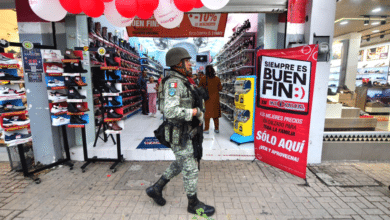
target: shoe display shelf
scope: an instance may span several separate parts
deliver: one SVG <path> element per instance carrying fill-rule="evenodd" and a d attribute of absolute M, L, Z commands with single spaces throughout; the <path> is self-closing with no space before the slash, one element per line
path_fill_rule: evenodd
<path fill-rule="evenodd" d="M 334 94 L 335 93 L 336 93 L 339 83 L 340 71 L 341 66 L 334 66 L 330 68 L 330 72 L 328 86 Z"/>
<path fill-rule="evenodd" d="M 377 66 L 371 67 L 367 66 L 364 68 L 358 68 L 358 72 L 356 76 L 356 86 L 359 86 L 363 84 L 363 81 L 371 81 L 372 84 L 386 84 L 388 83 L 388 79 L 389 67 L 387 66 Z"/>
<path fill-rule="evenodd" d="M 238 28 L 231 38 L 229 42 L 225 44 L 223 48 L 216 56 L 217 61 L 215 65 L 218 76 L 220 78 L 223 89 L 220 93 L 221 110 L 223 115 L 231 122 L 233 123 L 236 108 L 234 100 L 236 92 L 234 86 L 237 77 L 244 76 L 250 76 L 255 74 L 255 55 L 256 51 L 255 47 L 256 43 L 256 32 L 246 32 L 251 27 L 248 19 L 242 26 Z"/>
<path fill-rule="evenodd" d="M 82 87 L 87 86 L 85 79 L 82 74 L 87 72 L 82 66 L 82 52 L 80 51 L 66 50 L 65 57 L 62 57 L 59 50 L 50 50 L 50 52 L 44 51 L 44 64 L 45 78 L 48 89 L 49 105 L 52 121 L 52 126 L 62 126 L 66 125 L 69 127 L 85 127 L 85 124 L 89 124 L 89 117 L 85 113 L 89 111 L 87 103 L 84 100 L 87 94 L 86 90 L 83 90 Z M 49 59 L 45 54 L 52 54 L 53 58 Z M 58 57 L 53 57 L 55 53 Z"/>
<path fill-rule="evenodd" d="M 157 61 L 149 57 L 145 54 L 144 53 L 144 57 L 141 57 L 142 72 L 144 70 L 146 70 L 148 75 L 151 76 L 152 76 L 158 79 L 161 74 L 163 74 L 164 69 L 162 65 Z"/>
<path fill-rule="evenodd" d="M 17 63 L 9 64 L 10 60 L 9 59 L 8 64 L 0 62 L 0 122 L 2 133 L 0 140 L 0 143 L 5 143 L 8 147 L 25 144 L 32 141 L 32 136 L 30 133 L 30 121 L 27 116 L 28 112 L 22 100 L 26 98 L 25 93 L 25 88 L 21 89 L 21 85 L 24 84 L 24 79 L 17 74 L 20 69 L 20 67 Z"/>

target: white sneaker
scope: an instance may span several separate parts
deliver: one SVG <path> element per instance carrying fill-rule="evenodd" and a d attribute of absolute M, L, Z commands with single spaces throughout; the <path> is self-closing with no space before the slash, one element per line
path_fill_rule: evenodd
<path fill-rule="evenodd" d="M 30 123 L 30 121 L 31 120 L 27 119 L 22 120 L 24 119 L 15 119 L 11 122 L 15 125 L 20 126 L 26 125 Z"/>
<path fill-rule="evenodd" d="M 60 81 L 56 79 L 52 80 L 51 79 L 48 83 L 48 86 L 51 87 L 58 87 L 66 85 L 64 83 L 64 81 Z"/>
<path fill-rule="evenodd" d="M 0 96 L 8 96 L 9 94 L 9 88 L 5 87 L 1 87 L 0 90 Z"/>
<path fill-rule="evenodd" d="M 0 55 L 0 64 L 18 64 L 18 61 L 13 59 L 11 59 L 1 54 Z"/>
<path fill-rule="evenodd" d="M 52 110 L 51 108 L 51 113 L 55 114 L 61 112 L 62 112 L 62 108 L 59 106 L 53 105 Z"/>
<path fill-rule="evenodd" d="M 55 117 L 57 118 L 53 118 L 53 120 L 52 125 L 54 126 L 58 126 L 68 124 L 70 123 L 70 119 L 69 119 L 62 117 Z"/>
<path fill-rule="evenodd" d="M 64 72 L 63 68 L 60 67 L 55 65 L 51 65 L 53 66 L 47 66 L 46 71 L 48 73 L 62 73 Z"/>

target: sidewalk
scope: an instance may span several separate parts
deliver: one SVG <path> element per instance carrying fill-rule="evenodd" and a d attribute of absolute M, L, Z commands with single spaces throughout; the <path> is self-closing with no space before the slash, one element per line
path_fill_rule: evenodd
<path fill-rule="evenodd" d="M 216 207 L 216 214 L 209 219 L 219 220 L 308 219 L 390 219 L 390 192 L 388 188 L 390 181 L 390 163 L 326 163 L 321 165 L 323 170 L 331 170 L 330 175 L 342 185 L 344 180 L 349 180 L 352 184 L 361 183 L 360 179 L 366 181 L 371 178 L 377 186 L 359 187 L 328 186 L 308 169 L 307 177 L 310 187 L 303 186 L 305 181 L 258 161 L 254 162 L 246 161 L 202 161 L 199 175 L 198 194 L 200 200 Z M 144 189 L 150 184 L 147 178 L 157 180 L 162 171 L 168 166 L 169 162 L 154 162 L 127 162 L 118 167 L 118 171 L 114 173 L 109 172 L 109 163 L 99 163 L 91 164 L 83 174 L 79 168 L 82 162 L 75 162 L 75 169 L 70 171 L 66 166 L 60 167 L 40 176 L 42 183 L 37 184 L 17 173 L 11 172 L 5 172 L 6 165 L 0 164 L 1 191 L 0 196 L 0 219 L 102 219 L 113 220 L 117 219 L 152 220 L 177 220 L 204 219 L 187 213 L 186 209 L 187 199 L 183 188 L 182 175 L 177 177 L 169 182 L 163 193 L 168 203 L 163 207 L 156 206 L 146 195 Z M 344 170 L 351 170 L 347 174 Z M 343 170 L 338 169 L 343 166 Z"/>

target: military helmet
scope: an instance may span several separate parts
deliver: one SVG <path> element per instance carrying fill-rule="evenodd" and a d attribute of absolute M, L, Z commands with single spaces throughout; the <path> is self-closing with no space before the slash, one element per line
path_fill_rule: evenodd
<path fill-rule="evenodd" d="M 169 50 L 166 55 L 166 65 L 172 67 L 170 66 L 174 66 L 178 64 L 179 64 L 182 59 L 190 59 L 192 58 L 186 49 L 180 47 L 176 47 Z"/>

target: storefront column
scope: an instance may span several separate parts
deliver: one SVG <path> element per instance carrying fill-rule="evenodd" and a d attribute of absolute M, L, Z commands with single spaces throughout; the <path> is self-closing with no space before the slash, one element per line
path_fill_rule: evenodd
<path fill-rule="evenodd" d="M 323 144 L 323 137 L 325 122 L 326 105 L 328 84 L 330 71 L 330 60 L 326 62 L 318 62 L 316 72 L 315 87 L 313 99 L 312 110 L 309 145 L 307 163 L 321 163 L 322 150 Z M 306 12 L 307 17 L 307 21 L 305 24 L 305 44 L 311 44 L 315 43 L 314 38 L 316 36 L 329 36 L 329 47 L 331 47 L 333 40 L 335 15 L 336 9 L 336 1 L 309 0 Z"/>
<path fill-rule="evenodd" d="M 334 41 L 344 41 L 342 60 L 341 67 L 340 75 L 340 79 L 339 86 L 346 85 L 349 90 L 354 91 L 356 86 L 356 79 L 358 63 L 358 59 L 361 41 L 361 33 L 350 33 L 352 34 L 345 35 L 334 39 Z"/>
<path fill-rule="evenodd" d="M 42 82 L 28 82 L 28 74 L 24 74 L 25 83 L 28 109 L 29 114 L 31 131 L 33 140 L 34 159 L 36 163 L 47 164 L 55 162 L 59 159 L 63 158 L 62 149 L 62 143 L 59 127 L 52 127 L 48 96 L 44 73 L 42 73 Z M 28 0 L 18 0 L 16 3 L 16 8 L 18 23 L 20 42 L 26 41 L 30 41 L 34 43 L 39 43 L 43 45 L 53 45 L 53 34 L 52 25 L 50 22 L 46 22 L 36 16 L 29 6 Z M 57 42 L 58 45 L 65 44 L 64 39 L 65 41 L 64 23 L 60 22 L 56 24 Z"/>

